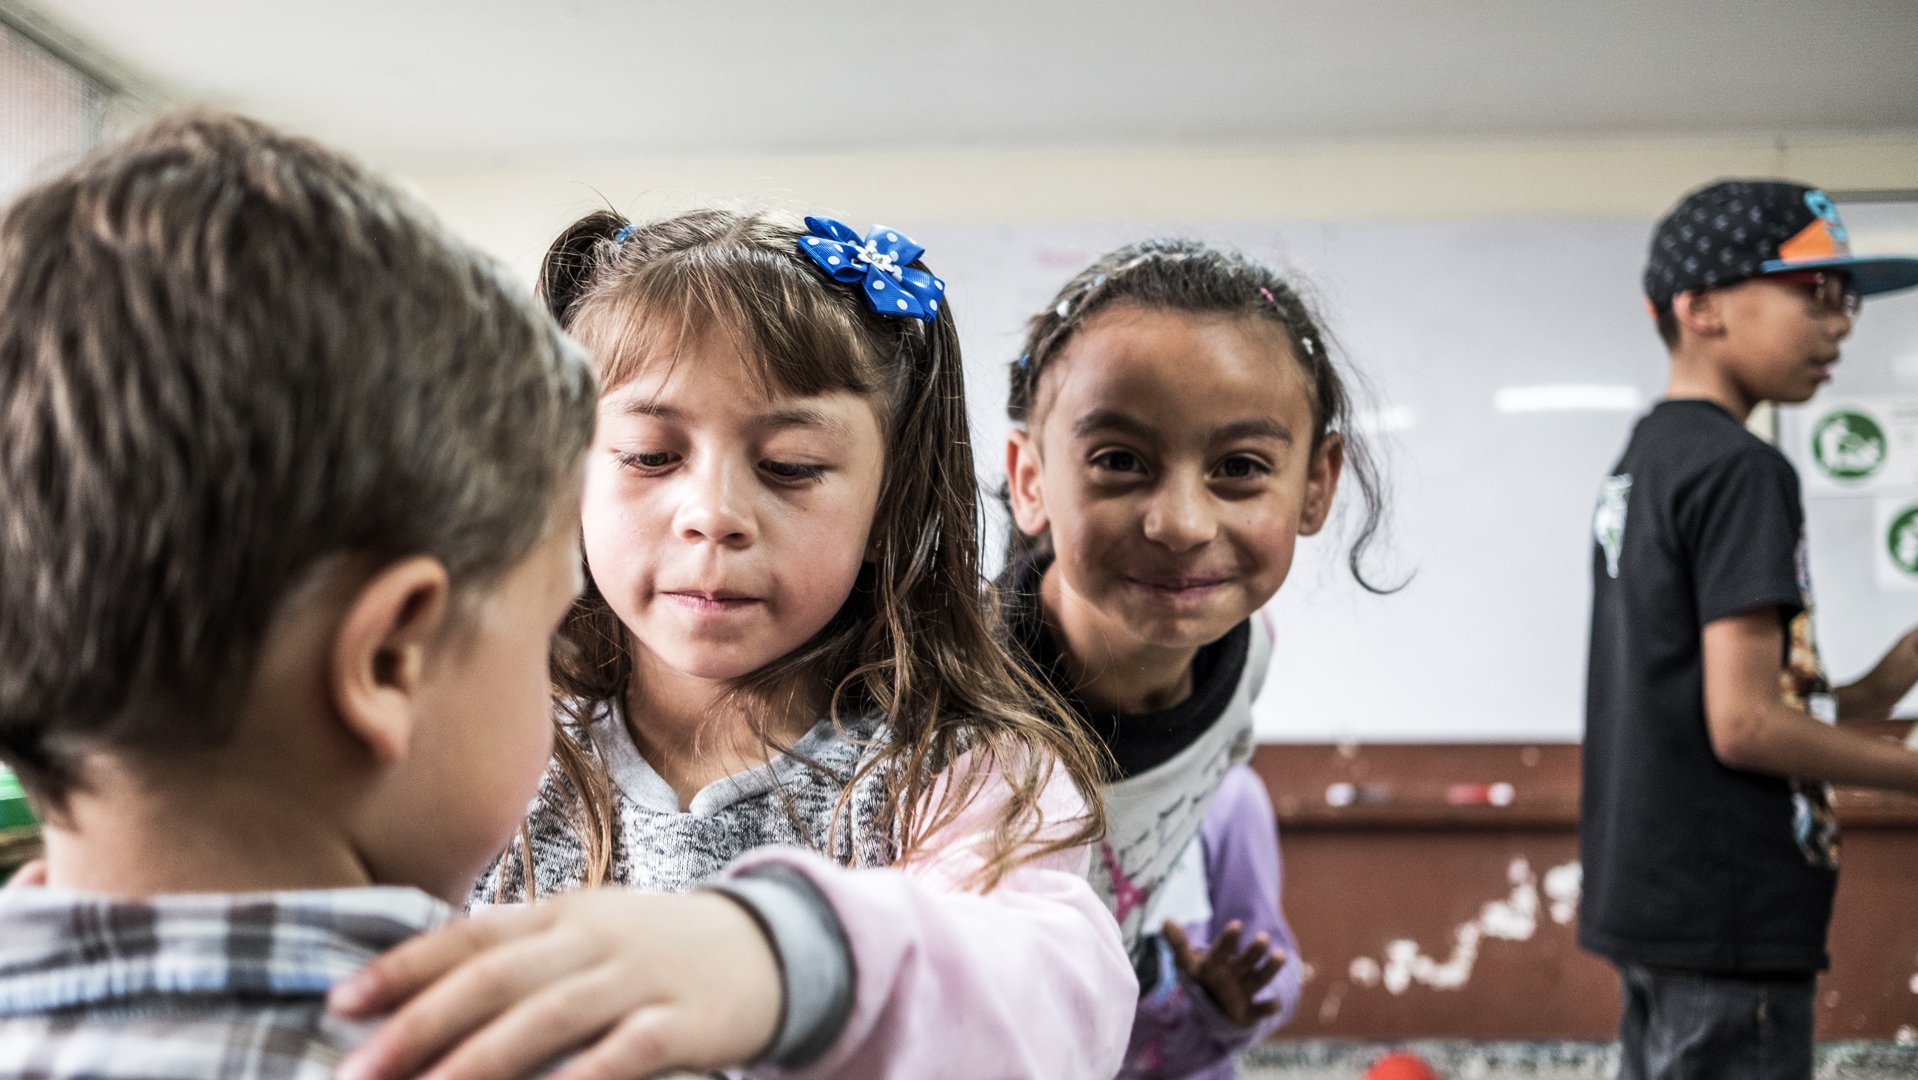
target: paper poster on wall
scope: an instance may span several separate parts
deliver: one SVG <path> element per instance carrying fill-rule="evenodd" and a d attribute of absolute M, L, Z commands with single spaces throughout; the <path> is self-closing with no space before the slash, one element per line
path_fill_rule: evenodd
<path fill-rule="evenodd" d="M 1856 398 L 1822 401 L 1810 407 L 1808 421 L 1802 426 L 1797 455 L 1806 479 L 1808 495 L 1879 495 L 1918 487 L 1918 400 L 1895 398 Z"/>
<path fill-rule="evenodd" d="M 1878 500 L 1876 506 L 1873 556 L 1878 584 L 1884 588 L 1918 592 L 1918 496 L 1908 495 L 1900 498 L 1886 498 Z"/>

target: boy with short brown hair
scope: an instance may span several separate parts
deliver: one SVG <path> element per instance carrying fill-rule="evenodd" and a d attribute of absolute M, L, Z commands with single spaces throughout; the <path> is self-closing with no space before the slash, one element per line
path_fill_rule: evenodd
<path fill-rule="evenodd" d="M 576 538 L 580 464 L 592 430 L 596 389 L 584 358 L 529 296 L 389 187 L 329 150 L 236 116 L 197 114 L 160 121 L 19 198 L 0 221 L 0 760 L 18 772 L 45 823 L 47 885 L 0 890 L 0 1076 L 327 1076 L 359 1032 L 325 1013 L 327 987 L 390 944 L 445 919 L 517 826 L 550 756 L 547 642 L 580 586 Z"/>

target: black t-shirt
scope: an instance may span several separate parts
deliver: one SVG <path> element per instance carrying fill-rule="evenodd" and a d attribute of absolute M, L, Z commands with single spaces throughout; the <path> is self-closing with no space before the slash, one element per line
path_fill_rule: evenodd
<path fill-rule="evenodd" d="M 1030 555 L 1011 564 L 998 580 L 1004 616 L 1017 655 L 1026 661 L 1078 715 L 1115 758 L 1118 779 L 1138 775 L 1168 761 L 1191 744 L 1225 713 L 1243 676 L 1251 638 L 1250 619 L 1238 623 L 1220 639 L 1201 648 L 1193 660 L 1193 692 L 1188 698 L 1164 709 L 1143 713 L 1126 713 L 1090 708 L 1077 694 L 1058 647 L 1044 620 L 1039 586 L 1051 559 Z"/>
<path fill-rule="evenodd" d="M 1581 856 L 1584 874 L 1579 936 L 1582 946 L 1615 960 L 1711 972 L 1805 972 L 1826 967 L 1825 942 L 1836 878 L 1837 840 L 1827 787 L 1727 767 L 1712 752 L 1704 713 L 1701 632 L 1716 619 L 1760 609 L 1776 609 L 1788 630 L 1780 684 L 1788 701 L 1815 713 L 1831 704 L 1809 635 L 1810 602 L 1798 477 L 1786 458 L 1713 403 L 1664 401 L 1641 420 L 1601 493 L 1593 524 L 1593 608 L 1581 806 Z"/>

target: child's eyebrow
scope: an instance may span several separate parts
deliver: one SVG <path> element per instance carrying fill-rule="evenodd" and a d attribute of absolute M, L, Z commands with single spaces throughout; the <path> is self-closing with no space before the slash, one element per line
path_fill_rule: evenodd
<path fill-rule="evenodd" d="M 1261 417 L 1234 422 L 1217 430 L 1213 437 L 1215 442 L 1227 442 L 1250 438 L 1262 438 L 1289 444 L 1294 441 L 1294 435 L 1288 426 L 1273 418 Z"/>
<path fill-rule="evenodd" d="M 762 427 L 776 431 L 794 428 L 809 428 L 820 429 L 829 434 L 843 439 L 851 436 L 851 430 L 843 421 L 826 413 L 810 408 L 801 407 L 777 411 L 758 418 L 757 423 Z"/>
<path fill-rule="evenodd" d="M 1158 435 L 1156 429 L 1146 423 L 1119 411 L 1110 409 L 1095 409 L 1079 419 L 1072 430 L 1076 438 L 1084 438 L 1103 432 L 1112 431 L 1150 441 Z M 1233 422 L 1217 429 L 1211 435 L 1210 442 L 1227 442 L 1251 438 L 1264 438 L 1290 445 L 1295 441 L 1291 428 L 1271 417 L 1256 417 Z"/>
<path fill-rule="evenodd" d="M 1156 430 L 1149 425 L 1117 410 L 1101 408 L 1087 413 L 1073 425 L 1073 435 L 1078 438 L 1085 438 L 1100 432 L 1113 431 L 1148 440 L 1156 437 Z"/>
<path fill-rule="evenodd" d="M 656 400 L 633 398 L 621 403 L 618 410 L 625 415 L 651 417 L 668 421 L 682 420 L 685 415 L 680 409 L 669 405 L 660 404 Z"/>
<path fill-rule="evenodd" d="M 751 425 L 764 430 L 780 431 L 796 428 L 809 428 L 823 431 L 829 435 L 843 439 L 851 438 L 851 430 L 844 421 L 819 410 L 804 407 L 779 410 L 752 418 Z M 683 423 L 690 417 L 684 409 L 649 399 L 634 399 L 620 404 L 619 409 L 625 415 L 655 418 L 670 423 Z"/>

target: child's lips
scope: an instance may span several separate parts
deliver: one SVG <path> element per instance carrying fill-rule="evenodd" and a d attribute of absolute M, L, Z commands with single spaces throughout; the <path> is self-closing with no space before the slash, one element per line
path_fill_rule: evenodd
<path fill-rule="evenodd" d="M 761 602 L 759 598 L 746 594 L 725 590 L 685 589 L 662 590 L 662 595 L 682 606 L 701 614 L 726 614 L 745 610 Z"/>
<path fill-rule="evenodd" d="M 1229 583 L 1231 579 L 1226 576 L 1214 575 L 1192 576 L 1131 576 L 1126 579 L 1136 586 L 1155 592 L 1175 597 L 1202 596 Z"/>

